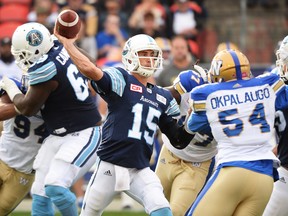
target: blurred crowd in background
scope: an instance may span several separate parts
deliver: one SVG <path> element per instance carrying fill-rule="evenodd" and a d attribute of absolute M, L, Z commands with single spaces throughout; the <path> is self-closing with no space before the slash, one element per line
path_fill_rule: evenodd
<path fill-rule="evenodd" d="M 194 62 L 198 59 L 203 63 L 209 62 L 214 55 L 218 44 L 222 42 L 232 42 L 238 45 L 248 56 L 252 64 L 269 64 L 275 60 L 273 51 L 277 44 L 276 42 L 285 36 L 287 31 L 287 17 L 286 12 L 287 0 L 239 0 L 235 1 L 221 0 L 210 1 L 200 0 L 55 0 L 0 0 L 0 39 L 11 36 L 16 27 L 23 23 L 36 21 L 42 23 L 52 31 L 56 18 L 60 11 L 70 8 L 76 11 L 80 16 L 83 23 L 78 45 L 88 52 L 96 60 L 98 65 L 102 66 L 121 59 L 121 48 L 127 39 L 136 34 L 145 33 L 156 39 L 166 53 L 171 51 L 171 41 L 176 36 L 183 36 L 187 42 L 188 48 Z"/>
<path fill-rule="evenodd" d="M 121 57 L 122 48 L 128 38 L 137 34 L 147 34 L 154 38 L 163 51 L 164 65 L 162 70 L 155 73 L 154 82 L 161 86 L 169 86 L 181 71 L 190 69 L 197 61 L 209 70 L 209 63 L 217 50 L 218 45 L 233 45 L 246 54 L 252 65 L 252 72 L 256 74 L 262 73 L 276 61 L 275 51 L 278 45 L 278 41 L 282 40 L 288 33 L 288 0 L 180 0 L 0 0 L 0 79 L 4 73 L 13 74 L 17 69 L 11 51 L 11 37 L 17 26 L 27 22 L 39 22 L 46 26 L 52 33 L 57 16 L 62 10 L 71 9 L 78 13 L 82 21 L 82 27 L 77 44 L 91 56 L 99 67 L 122 66 Z M 99 108 L 102 115 L 106 115 L 106 107 L 99 98 Z M 80 188 L 79 197 L 82 198 L 83 194 L 82 188 L 83 182 L 80 182 L 80 187 L 73 188 L 77 195 L 77 188 Z M 130 205 L 132 201 L 123 197 L 123 208 Z M 151 168 L 153 169 L 157 160 L 157 153 L 151 160 Z M 160 146 L 155 144 L 156 152 L 159 152 Z"/>

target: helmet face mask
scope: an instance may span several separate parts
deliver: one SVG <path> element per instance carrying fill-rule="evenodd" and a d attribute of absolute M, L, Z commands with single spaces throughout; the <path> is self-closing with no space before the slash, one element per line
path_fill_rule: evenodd
<path fill-rule="evenodd" d="M 155 71 L 161 68 L 162 68 L 162 52 L 161 50 L 153 38 L 147 35 L 143 34 L 139 34 L 132 37 L 125 43 L 122 54 L 122 61 L 126 69 L 130 72 L 137 73 L 141 75 L 141 76 L 148 77 L 152 75 Z M 140 55 L 138 54 L 142 51 L 153 51 L 153 56 L 145 56 Z M 142 64 L 141 65 L 141 61 L 145 59 L 149 59 L 151 63 L 150 62 L 150 66 L 146 66 Z"/>
<path fill-rule="evenodd" d="M 288 36 L 286 36 L 282 42 L 279 48 L 276 52 L 276 59 L 277 57 L 276 63 L 277 68 L 278 66 L 279 71 L 279 75 L 286 83 L 288 80 Z"/>
<path fill-rule="evenodd" d="M 50 33 L 48 29 L 43 25 L 39 23 L 35 23 L 31 22 L 32 23 L 27 23 L 22 25 L 18 27 L 13 34 L 12 38 L 12 42 L 11 51 L 15 58 L 16 63 L 20 68 L 24 70 L 28 70 L 30 66 L 38 60 L 44 55 L 53 47 L 54 43 Z"/>
<path fill-rule="evenodd" d="M 213 59 L 211 63 L 211 67 L 209 71 L 211 82 L 225 82 L 235 80 L 249 79 L 251 77 L 250 64 L 246 56 L 239 51 L 237 50 L 224 50 L 219 52 L 218 52 Z"/>

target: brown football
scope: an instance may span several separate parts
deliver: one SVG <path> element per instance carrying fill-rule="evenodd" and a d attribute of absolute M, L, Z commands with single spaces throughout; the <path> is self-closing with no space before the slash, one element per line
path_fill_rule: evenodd
<path fill-rule="evenodd" d="M 76 36 L 80 30 L 81 26 L 81 21 L 78 15 L 75 11 L 68 9 L 67 10 L 63 10 L 58 16 L 56 22 L 56 30 L 60 35 L 65 37 L 68 38 L 72 38 L 76 37 Z"/>

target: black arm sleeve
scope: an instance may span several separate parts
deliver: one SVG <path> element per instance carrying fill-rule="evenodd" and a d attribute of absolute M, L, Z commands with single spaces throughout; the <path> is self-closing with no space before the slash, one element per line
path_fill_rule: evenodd
<path fill-rule="evenodd" d="M 175 148 L 180 149 L 184 149 L 190 142 L 193 138 L 194 138 L 195 134 L 191 134 L 186 131 L 184 127 L 185 126 L 179 126 L 176 121 L 176 120 L 171 117 L 164 115 L 164 117 L 161 117 L 159 125 L 159 127 L 162 133 L 164 133 L 168 138 L 170 142 Z"/>
<path fill-rule="evenodd" d="M 104 94 L 109 94 L 111 91 L 111 82 L 109 77 L 105 72 L 103 76 L 101 79 L 97 81 L 91 80 L 91 85 L 94 90 L 99 94 L 106 95 Z"/>

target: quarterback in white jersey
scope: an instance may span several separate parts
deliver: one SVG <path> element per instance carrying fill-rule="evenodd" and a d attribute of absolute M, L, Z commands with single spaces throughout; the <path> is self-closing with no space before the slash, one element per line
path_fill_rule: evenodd
<path fill-rule="evenodd" d="M 183 216 L 194 201 L 200 191 L 211 174 L 214 167 L 214 156 L 216 155 L 217 151 L 216 143 L 211 133 L 210 134 L 196 133 L 194 137 L 186 148 L 180 150 L 173 147 L 166 136 L 162 134 L 163 145 L 160 153 L 155 172 L 159 177 L 164 190 L 164 193 L 170 204 L 172 212 L 174 216 Z M 172 86 L 168 88 L 176 100 L 180 105 L 180 119 L 178 120 L 179 124 L 183 124 L 190 106 L 189 105 L 190 94 L 192 89 L 197 86 L 207 83 L 207 76 L 205 70 L 199 66 L 194 65 L 193 69 L 181 72 L 174 81 Z"/>
<path fill-rule="evenodd" d="M 246 56 L 238 50 L 223 50 L 215 55 L 212 62 L 210 70 L 212 84 L 208 84 L 197 87 L 192 91 L 191 97 L 193 102 L 192 107 L 193 110 L 187 122 L 187 128 L 190 132 L 194 132 L 206 130 L 211 130 L 214 137 L 217 142 L 218 150 L 216 170 L 194 202 L 187 215 L 200 216 L 206 215 L 221 216 L 242 215 L 249 216 L 262 215 L 263 212 L 269 200 L 273 187 L 273 182 L 279 178 L 278 173 L 276 168 L 279 166 L 279 160 L 272 152 L 271 140 L 274 135 L 274 127 L 275 111 L 281 109 L 286 109 L 288 106 L 288 90 L 283 81 L 277 75 L 270 73 L 251 79 L 250 64 Z"/>
<path fill-rule="evenodd" d="M 34 178 L 35 171 L 33 169 L 33 163 L 36 155 L 43 141 L 48 135 L 48 131 L 40 114 L 31 117 L 27 117 L 22 115 L 18 115 L 12 103 L 5 103 L 8 96 L 5 94 L 1 96 L 0 109 L 0 120 L 3 121 L 3 129 L 0 141 L 0 215 L 7 215 L 14 210 L 30 191 Z"/>

